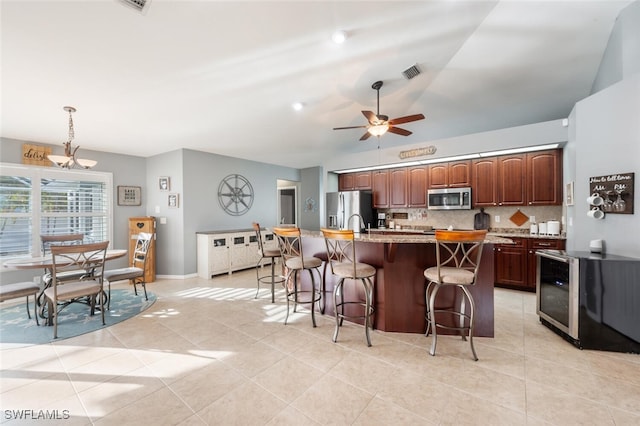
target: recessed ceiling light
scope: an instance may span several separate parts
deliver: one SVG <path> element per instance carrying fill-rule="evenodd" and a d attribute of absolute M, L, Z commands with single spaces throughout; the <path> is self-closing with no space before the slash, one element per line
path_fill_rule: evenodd
<path fill-rule="evenodd" d="M 338 30 L 333 33 L 331 37 L 332 41 L 337 44 L 343 44 L 347 37 L 346 31 Z"/>
<path fill-rule="evenodd" d="M 294 102 L 292 105 L 293 109 L 297 111 L 300 111 L 303 107 L 304 106 L 303 103 L 299 102 Z"/>

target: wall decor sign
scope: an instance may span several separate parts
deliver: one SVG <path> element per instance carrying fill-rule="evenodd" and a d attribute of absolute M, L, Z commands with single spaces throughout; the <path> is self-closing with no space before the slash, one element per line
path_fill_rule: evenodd
<path fill-rule="evenodd" d="M 595 194 L 599 195 L 603 200 L 601 207 L 600 205 L 601 210 L 608 214 L 633 214 L 634 210 L 634 173 L 619 173 L 610 175 L 598 176 L 589 178 L 589 188 L 590 198 Z"/>
<path fill-rule="evenodd" d="M 228 214 L 234 216 L 239 216 L 247 213 L 253 204 L 254 196 L 253 188 L 248 180 L 244 177 L 238 174 L 231 174 L 222 179 L 218 188 L 218 201 L 223 210 Z"/>
<path fill-rule="evenodd" d="M 159 181 L 158 182 L 160 191 L 169 191 L 170 189 L 170 178 L 165 176 L 161 177 L 159 177 Z"/>
<path fill-rule="evenodd" d="M 435 154 L 437 148 L 434 146 L 427 146 L 429 147 L 418 148 L 399 152 L 399 158 L 402 159 L 411 158 L 421 156 L 431 155 Z"/>
<path fill-rule="evenodd" d="M 22 144 L 22 164 L 44 166 L 52 166 L 52 162 L 48 159 L 48 155 L 52 154 L 52 147 L 41 146 L 29 144 Z"/>
<path fill-rule="evenodd" d="M 118 205 L 123 206 L 141 206 L 141 186 L 117 186 L 117 195 L 118 193 L 117 201 Z"/>

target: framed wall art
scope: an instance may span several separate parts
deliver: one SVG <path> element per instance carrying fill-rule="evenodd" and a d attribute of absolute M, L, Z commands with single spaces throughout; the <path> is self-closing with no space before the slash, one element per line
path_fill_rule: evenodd
<path fill-rule="evenodd" d="M 168 196 L 168 207 L 171 208 L 178 208 L 179 206 L 179 194 L 175 193 L 170 193 Z"/>
<path fill-rule="evenodd" d="M 141 206 L 141 186 L 117 186 L 117 204 L 121 206 Z"/>
<path fill-rule="evenodd" d="M 159 177 L 159 187 L 160 191 L 169 191 L 170 189 L 170 178 L 165 176 L 161 176 L 163 177 Z"/>

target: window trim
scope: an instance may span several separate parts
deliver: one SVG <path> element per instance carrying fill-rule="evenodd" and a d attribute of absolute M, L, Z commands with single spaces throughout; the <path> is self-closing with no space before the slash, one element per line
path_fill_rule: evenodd
<path fill-rule="evenodd" d="M 40 206 L 41 202 L 41 182 L 42 178 L 77 180 L 84 180 L 100 182 L 104 183 L 107 200 L 107 238 L 111 245 L 113 238 L 113 173 L 84 170 L 70 170 L 12 163 L 0 163 L 0 174 L 11 176 L 24 176 L 32 179 L 32 210 L 30 214 L 25 213 L 20 215 L 32 217 L 31 255 L 25 255 L 7 256 L 0 259 L 0 263 L 12 259 L 18 259 L 28 257 L 40 257 L 40 250 L 34 250 L 40 247 L 40 227 L 42 214 Z"/>

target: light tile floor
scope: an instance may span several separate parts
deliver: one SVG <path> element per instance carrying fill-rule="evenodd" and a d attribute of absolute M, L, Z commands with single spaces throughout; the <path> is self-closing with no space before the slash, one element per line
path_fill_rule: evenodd
<path fill-rule="evenodd" d="M 347 323 L 341 331 L 337 345 L 331 342 L 334 318 L 318 316 L 318 328 L 312 328 L 308 310 L 295 314 L 286 327 L 283 323 L 286 306 L 281 292 L 273 305 L 266 287 L 255 300 L 255 272 L 251 270 L 213 279 L 161 280 L 148 286 L 159 296 L 155 305 L 138 317 L 96 332 L 51 344 L 18 348 L 2 347 L 1 400 L 2 424 L 16 424 L 13 409 L 45 410 L 68 418 L 57 422 L 66 425 L 178 424 L 183 425 L 223 424 L 252 425 L 399 425 L 403 424 L 440 425 L 640 425 L 640 355 L 578 350 L 540 324 L 535 313 L 534 294 L 499 289 L 495 291 L 496 337 L 475 339 L 479 362 L 472 361 L 468 344 L 454 337 L 439 337 L 437 357 L 427 355 L 431 339 L 419 334 L 372 332 L 372 347 L 367 347 L 362 326 Z"/>

